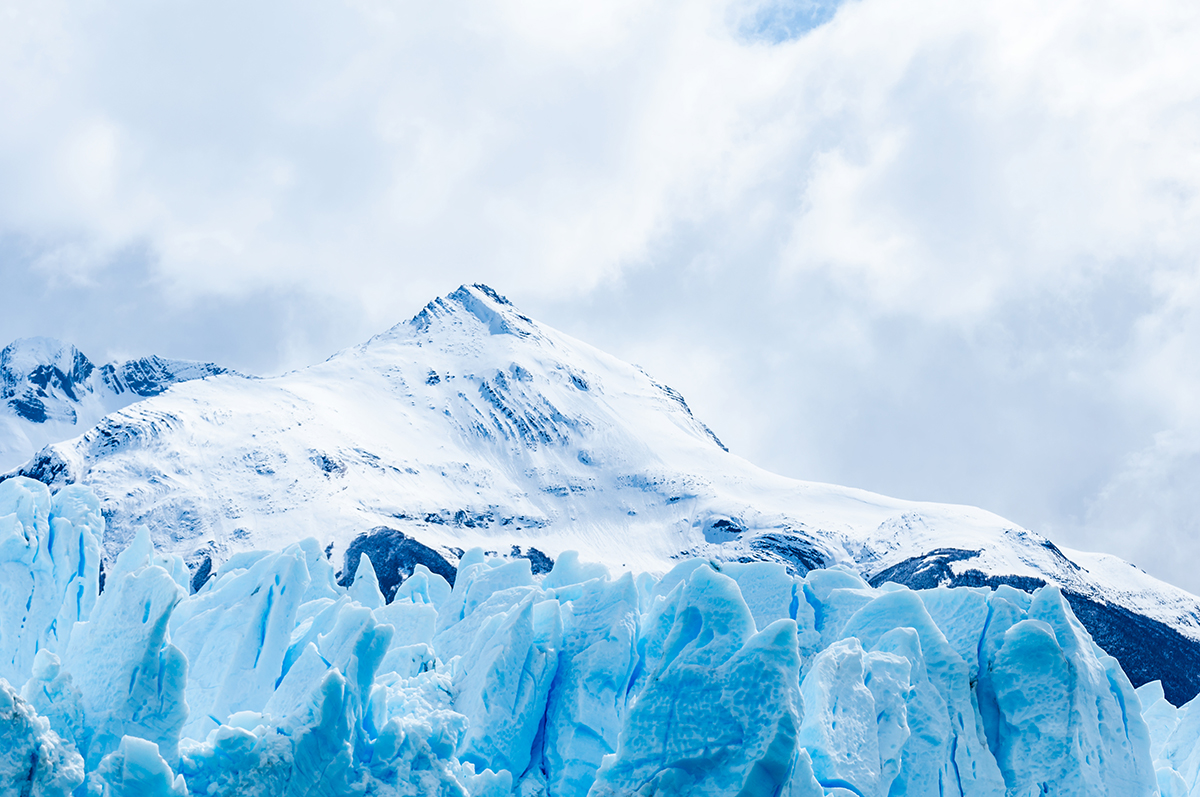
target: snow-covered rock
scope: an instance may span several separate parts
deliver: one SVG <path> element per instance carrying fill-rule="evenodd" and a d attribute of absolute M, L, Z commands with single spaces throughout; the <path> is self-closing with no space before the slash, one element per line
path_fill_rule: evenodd
<path fill-rule="evenodd" d="M 0 350 L 0 469 L 11 468 L 25 461 L 45 445 L 74 437 L 92 426 L 105 415 L 146 397 L 159 395 L 173 384 L 223 373 L 227 370 L 213 364 L 164 359 L 154 356 L 96 366 L 74 346 L 49 338 L 22 338 Z"/>

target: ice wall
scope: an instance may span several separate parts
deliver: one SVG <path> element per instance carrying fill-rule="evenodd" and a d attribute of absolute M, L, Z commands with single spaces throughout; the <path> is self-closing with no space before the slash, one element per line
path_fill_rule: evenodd
<path fill-rule="evenodd" d="M 1200 776 L 1200 709 L 1174 709 L 1148 686 L 1136 693 L 1114 660 L 1096 646 L 1056 590 L 872 588 L 847 570 L 818 570 L 794 579 L 780 565 L 683 562 L 664 576 L 616 577 L 565 554 L 545 577 L 534 577 L 527 559 L 487 558 L 478 549 L 463 556 L 454 587 L 420 565 L 385 604 L 369 559 L 360 561 L 352 586 L 342 589 L 315 541 L 232 558 L 194 595 L 178 560 L 156 556 L 143 532 L 117 560 L 98 597 L 96 576 L 103 521 L 86 491 L 65 490 L 52 497 L 39 483 L 15 478 L 0 485 L 0 653 L 8 686 L 0 686 L 0 783 L 24 783 L 13 794 L 172 795 L 594 795 L 843 795 L 1111 795 L 1195 794 Z"/>

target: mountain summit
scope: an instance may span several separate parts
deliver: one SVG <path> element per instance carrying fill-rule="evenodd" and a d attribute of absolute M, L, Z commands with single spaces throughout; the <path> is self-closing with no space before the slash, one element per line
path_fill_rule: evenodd
<path fill-rule="evenodd" d="M 665 571 L 681 558 L 699 557 L 716 562 L 778 561 L 798 575 L 817 567 L 844 566 L 879 586 L 889 580 L 918 588 L 1058 585 L 1099 643 L 1120 660 L 1135 684 L 1158 678 L 1177 704 L 1200 690 L 1200 600 L 1110 556 L 1062 550 L 1043 537 L 982 509 L 894 499 L 851 488 L 798 481 L 771 474 L 727 451 L 678 394 L 643 371 L 526 317 L 504 297 L 486 286 L 474 284 L 433 301 L 408 321 L 310 368 L 263 380 L 226 372 L 180 384 L 111 413 L 75 439 L 49 446 L 15 472 L 52 484 L 86 483 L 98 495 L 108 524 L 103 543 L 109 557 L 126 548 L 139 525 L 148 525 L 158 550 L 180 554 L 198 569 L 211 568 L 242 550 L 279 549 L 309 535 L 321 540 L 328 556 L 352 574 L 359 552 L 410 551 L 400 560 L 373 557 L 382 583 L 395 584 L 416 558 L 452 573 L 463 551 L 478 546 L 498 554 L 550 561 L 569 549 L 618 571 Z M 73 359 L 57 357 L 54 367 L 70 385 Z"/>

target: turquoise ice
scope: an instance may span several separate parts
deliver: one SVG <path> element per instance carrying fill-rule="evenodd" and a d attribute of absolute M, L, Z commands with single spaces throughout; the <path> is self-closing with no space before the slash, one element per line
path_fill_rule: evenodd
<path fill-rule="evenodd" d="M 1056 589 L 909 589 L 889 584 L 876 589 L 839 567 L 795 577 L 779 564 L 684 561 L 668 573 L 612 576 L 603 568 L 563 554 L 549 574 L 534 576 L 528 560 L 467 551 L 453 586 L 420 565 L 386 603 L 370 560 L 361 558 L 349 589 L 338 586 L 320 545 L 310 539 L 281 551 L 233 555 L 194 595 L 181 560 L 156 554 L 144 530 L 117 559 L 98 588 L 104 522 L 87 490 L 68 488 L 53 496 L 38 482 L 10 478 L 0 490 L 0 782 L 17 784 L 15 795 L 410 795 L 558 797 L 657 795 L 800 797 L 1111 795 L 1200 795 L 1200 704 L 1172 707 L 1154 683 L 1135 691 L 1117 664 L 1095 644 Z"/>

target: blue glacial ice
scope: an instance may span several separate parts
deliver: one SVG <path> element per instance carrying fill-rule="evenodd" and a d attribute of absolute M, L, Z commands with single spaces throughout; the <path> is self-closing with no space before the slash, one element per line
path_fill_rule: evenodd
<path fill-rule="evenodd" d="M 816 570 L 799 579 L 775 564 L 684 561 L 667 574 L 611 575 L 566 553 L 545 576 L 534 576 L 529 560 L 489 557 L 477 549 L 462 556 L 454 586 L 419 564 L 386 603 L 370 559 L 360 559 L 350 588 L 339 587 L 319 544 L 309 539 L 280 551 L 235 554 L 193 595 L 182 561 L 157 555 L 143 530 L 115 561 L 100 592 L 100 544 L 105 528 L 94 496 L 76 487 L 52 495 L 39 483 L 17 478 L 0 484 L 0 793 L 40 795 L 408 795 L 558 797 L 661 795 L 796 797 L 914 795 L 1200 795 L 1200 703 L 1174 708 L 1154 683 L 1135 691 L 1116 662 L 1093 643 L 1057 590 L 873 588 L 847 569 Z"/>

